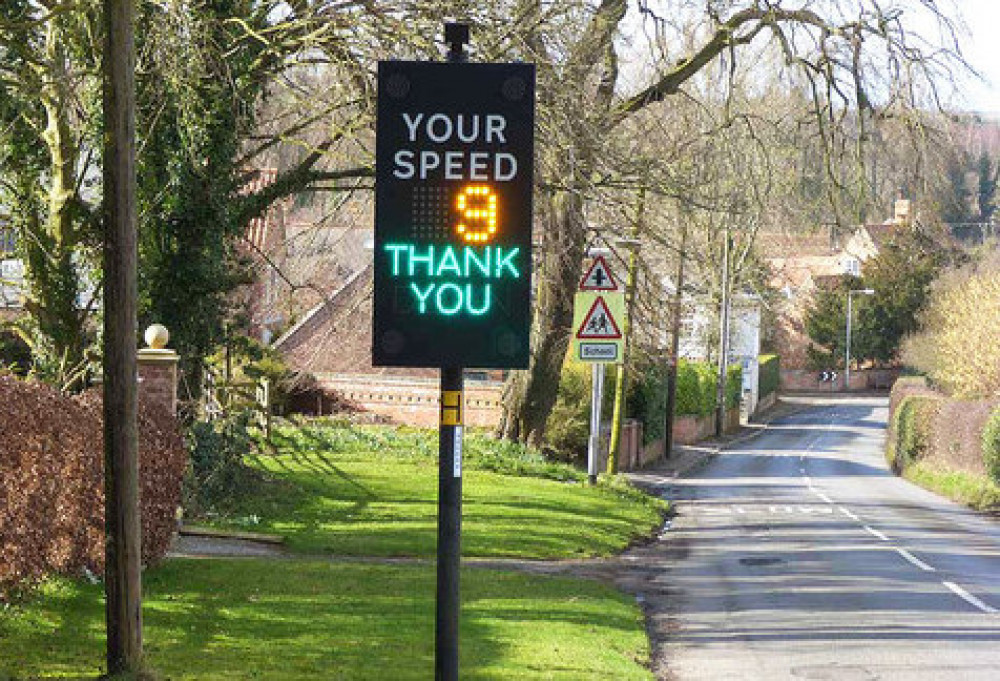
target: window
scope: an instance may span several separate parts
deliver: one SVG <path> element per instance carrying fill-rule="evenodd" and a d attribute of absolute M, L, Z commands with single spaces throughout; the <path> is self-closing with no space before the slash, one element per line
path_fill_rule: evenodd
<path fill-rule="evenodd" d="M 0 255 L 10 255 L 14 253 L 16 245 L 16 234 L 13 228 L 11 227 L 0 224 Z"/>
<path fill-rule="evenodd" d="M 856 277 L 860 275 L 860 262 L 858 258 L 852 257 L 848 257 L 844 262 L 844 269 L 845 273 Z"/>

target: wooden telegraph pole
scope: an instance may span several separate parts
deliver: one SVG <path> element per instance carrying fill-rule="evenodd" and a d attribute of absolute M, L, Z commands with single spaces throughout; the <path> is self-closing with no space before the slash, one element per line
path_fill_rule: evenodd
<path fill-rule="evenodd" d="M 136 345 L 136 251 L 134 139 L 134 71 L 133 0 L 103 0 L 105 46 L 103 63 L 104 145 L 103 171 L 104 179 L 104 369 L 105 520 L 107 663 L 109 674 L 138 671 L 142 655 L 140 521 L 138 503 Z"/>

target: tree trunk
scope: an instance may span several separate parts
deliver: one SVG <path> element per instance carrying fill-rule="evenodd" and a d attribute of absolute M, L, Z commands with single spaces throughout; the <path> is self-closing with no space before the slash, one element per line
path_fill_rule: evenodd
<path fill-rule="evenodd" d="M 66 58 L 59 21 L 54 19 L 48 25 L 44 47 L 45 65 L 39 68 L 41 102 L 46 114 L 46 127 L 42 133 L 49 157 L 47 209 L 43 230 L 35 231 L 36 238 L 27 242 L 28 279 L 30 290 L 26 307 L 34 317 L 47 346 L 34 348 L 35 355 L 43 357 L 49 377 L 64 387 L 68 377 L 82 360 L 84 343 L 84 315 L 78 308 L 79 274 L 72 255 L 79 242 L 76 175 L 79 153 L 69 120 L 71 97 L 65 65 Z"/>
<path fill-rule="evenodd" d="M 582 212 L 582 200 L 579 193 L 559 191 L 551 197 L 543 213 L 546 217 L 542 238 L 542 259 L 538 266 L 532 351 L 528 370 L 515 375 L 508 384 L 505 405 L 505 416 L 500 430 L 503 437 L 536 446 L 542 445 L 547 420 L 556 401 L 560 376 L 567 349 L 573 310 L 573 299 L 584 251 L 584 226 Z"/>

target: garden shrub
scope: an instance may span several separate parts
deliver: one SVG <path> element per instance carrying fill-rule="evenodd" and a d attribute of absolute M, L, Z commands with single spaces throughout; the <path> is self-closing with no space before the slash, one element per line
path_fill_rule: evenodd
<path fill-rule="evenodd" d="M 996 407 L 992 412 L 982 432 L 982 448 L 984 460 L 987 471 L 994 483 L 1000 485 L 1000 407 Z"/>
<path fill-rule="evenodd" d="M 591 372 L 590 365 L 568 360 L 564 365 L 560 378 L 556 403 L 547 421 L 545 453 L 551 458 L 568 462 L 583 463 L 586 459 L 590 426 Z M 605 394 L 612 382 L 606 379 L 605 384 Z"/>
<path fill-rule="evenodd" d="M 187 512 L 196 515 L 223 505 L 251 487 L 257 477 L 254 471 L 244 463 L 244 457 L 257 447 L 250 430 L 253 413 L 249 410 L 241 410 L 211 422 L 198 421 L 190 425 L 188 431 L 190 466 L 184 485 L 184 507 Z"/>
<path fill-rule="evenodd" d="M 768 355 L 761 355 L 759 359 L 758 382 L 758 398 L 762 399 L 778 390 L 780 381 L 780 356 L 773 354 Z"/>
<path fill-rule="evenodd" d="M 104 468 L 101 394 L 93 391 L 77 397 L 66 396 L 51 387 L 0 375 L 0 467 L 4 472 L 0 480 L 0 558 L 0 599 L 48 574 L 77 575 L 87 571 L 95 575 L 103 574 L 104 552 Z M 187 456 L 173 415 L 154 410 L 139 402 L 139 470 L 142 534 L 142 560 L 148 565 L 164 556 L 176 526 L 176 515 Z"/>

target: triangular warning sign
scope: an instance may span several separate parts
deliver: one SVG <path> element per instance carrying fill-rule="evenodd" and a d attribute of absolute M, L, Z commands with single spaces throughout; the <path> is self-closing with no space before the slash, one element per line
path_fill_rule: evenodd
<path fill-rule="evenodd" d="M 602 297 L 597 297 L 589 311 L 585 316 L 575 336 L 580 339 L 621 339 L 622 335 L 607 305 Z"/>
<path fill-rule="evenodd" d="M 589 269 L 581 281 L 579 287 L 579 291 L 614 291 L 618 290 L 618 286 L 603 256 L 597 256 Z"/>

